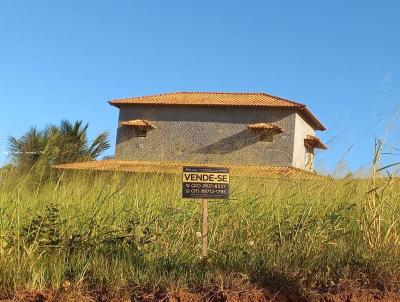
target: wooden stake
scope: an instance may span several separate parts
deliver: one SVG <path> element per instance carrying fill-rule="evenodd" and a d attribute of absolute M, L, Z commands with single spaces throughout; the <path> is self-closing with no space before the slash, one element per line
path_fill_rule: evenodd
<path fill-rule="evenodd" d="M 203 199 L 202 202 L 202 258 L 205 259 L 208 257 L 208 199 Z"/>

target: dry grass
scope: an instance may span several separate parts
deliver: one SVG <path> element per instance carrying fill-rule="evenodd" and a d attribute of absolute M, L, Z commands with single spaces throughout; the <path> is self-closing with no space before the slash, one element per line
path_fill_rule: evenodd
<path fill-rule="evenodd" d="M 231 290 L 229 295 L 239 295 L 246 286 L 238 285 L 237 280 L 242 280 L 258 289 L 286 290 L 300 296 L 306 292 L 336 291 L 349 284 L 364 287 L 397 290 L 400 273 L 399 215 L 400 211 L 400 189 L 394 179 L 338 180 L 327 178 L 317 178 L 311 181 L 281 178 L 243 177 L 232 168 L 231 200 L 210 203 L 210 241 L 209 260 L 206 264 L 200 260 L 200 205 L 196 201 L 180 199 L 181 175 L 174 173 L 164 173 L 159 165 L 156 173 L 150 173 L 146 164 L 140 174 L 103 171 L 67 171 L 50 180 L 38 181 L 28 175 L 23 178 L 16 178 L 12 175 L 3 175 L 0 187 L 0 293 L 14 292 L 21 288 L 32 290 L 60 289 L 67 282 L 87 293 L 92 287 L 121 288 L 149 288 L 150 293 L 165 292 L 169 289 L 184 290 L 195 293 L 204 289 L 239 289 L 239 293 Z M 119 169 L 127 163 L 111 161 Z"/>

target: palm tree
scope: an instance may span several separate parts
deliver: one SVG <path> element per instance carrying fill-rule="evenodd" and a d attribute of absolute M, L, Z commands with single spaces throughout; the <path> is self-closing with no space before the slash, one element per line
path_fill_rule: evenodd
<path fill-rule="evenodd" d="M 41 161 L 47 165 L 67 163 L 80 161 L 93 160 L 110 147 L 108 139 L 108 133 L 104 132 L 99 135 L 91 142 L 89 142 L 87 133 L 89 124 L 85 124 L 81 121 L 71 122 L 63 119 L 59 125 L 49 125 L 44 130 L 40 131 L 34 127 L 29 129 L 21 138 L 9 137 L 9 149 L 11 156 L 12 163 L 22 170 L 28 170 Z"/>
<path fill-rule="evenodd" d="M 108 133 L 104 132 L 99 135 L 90 143 L 87 138 L 88 124 L 85 124 L 81 121 L 77 121 L 73 124 L 67 120 L 63 120 L 58 127 L 51 126 L 47 127 L 46 131 L 52 133 L 51 136 L 55 137 L 56 153 L 53 159 L 53 163 L 57 164 L 97 159 L 96 158 L 102 153 L 110 147 L 108 139 Z"/>
<path fill-rule="evenodd" d="M 40 159 L 48 143 L 47 138 L 44 134 L 35 127 L 31 127 L 24 135 L 19 138 L 17 138 L 10 136 L 8 140 L 9 144 L 9 150 L 11 157 L 12 163 L 16 166 L 22 169 L 28 169 L 35 165 Z"/>

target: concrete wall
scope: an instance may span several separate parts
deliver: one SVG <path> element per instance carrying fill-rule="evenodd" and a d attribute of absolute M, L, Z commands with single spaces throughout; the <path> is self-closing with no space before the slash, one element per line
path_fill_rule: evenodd
<path fill-rule="evenodd" d="M 304 140 L 308 134 L 309 135 L 315 136 L 315 131 L 299 114 L 295 113 L 295 134 L 294 139 L 293 162 L 293 166 L 298 168 L 305 169 L 306 161 L 306 149 L 304 144 Z"/>
<path fill-rule="evenodd" d="M 116 159 L 123 160 L 172 161 L 207 163 L 227 163 L 257 165 L 268 165 L 291 166 L 293 162 L 294 134 L 296 119 L 296 114 L 293 109 L 287 108 L 221 107 L 167 106 L 126 105 L 121 107 L 119 121 L 142 119 L 149 121 L 157 128 L 148 132 L 146 137 L 135 137 L 133 128 L 121 127 L 118 130 L 116 150 Z M 284 132 L 275 136 L 273 142 L 261 141 L 259 136 L 247 128 L 248 124 L 260 122 L 273 123 L 283 128 Z"/>

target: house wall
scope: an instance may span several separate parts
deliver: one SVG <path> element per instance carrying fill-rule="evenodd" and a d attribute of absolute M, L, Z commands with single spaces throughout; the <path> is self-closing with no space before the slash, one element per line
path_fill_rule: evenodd
<path fill-rule="evenodd" d="M 123 160 L 170 161 L 207 163 L 223 163 L 257 165 L 268 165 L 291 166 L 293 162 L 294 134 L 296 119 L 295 111 L 291 108 L 228 107 L 161 106 L 153 105 L 128 105 L 120 107 L 120 113 L 119 122 L 129 120 L 144 119 L 149 121 L 157 128 L 148 132 L 146 137 L 133 137 L 133 129 L 128 127 L 119 127 L 117 136 L 116 153 L 116 159 Z M 275 136 L 273 142 L 260 141 L 259 136 L 247 128 L 248 124 L 260 122 L 273 123 L 283 128 L 284 132 Z"/>
<path fill-rule="evenodd" d="M 304 140 L 308 134 L 309 135 L 315 136 L 315 130 L 297 113 L 295 113 L 295 134 L 294 138 L 293 161 L 293 166 L 302 169 L 306 169 L 306 149 L 304 144 Z"/>

